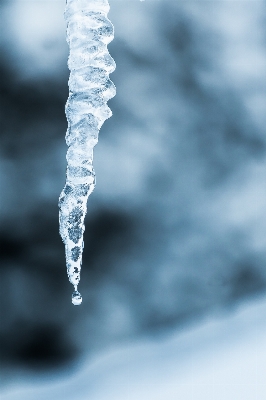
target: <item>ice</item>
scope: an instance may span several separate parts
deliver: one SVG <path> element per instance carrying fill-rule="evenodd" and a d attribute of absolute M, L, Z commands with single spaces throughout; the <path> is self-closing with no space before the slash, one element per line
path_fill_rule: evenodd
<path fill-rule="evenodd" d="M 80 305 L 82 303 L 82 299 L 81 295 L 78 291 L 74 291 L 74 293 L 72 295 L 72 304 L 75 305 Z"/>
<path fill-rule="evenodd" d="M 108 51 L 107 45 L 113 39 L 114 33 L 113 25 L 107 17 L 109 6 L 108 0 L 67 0 L 65 12 L 65 17 L 67 24 L 67 40 L 70 50 L 68 65 L 70 70 L 69 87 L 69 97 L 66 104 L 66 115 L 68 122 L 68 128 L 66 136 L 66 142 L 69 147 L 67 153 L 67 167 L 66 182 L 59 199 L 59 210 L 60 234 L 65 245 L 66 262 L 69 281 L 76 287 L 72 297 L 72 304 L 79 305 L 82 301 L 81 295 L 77 290 L 77 286 L 80 280 L 80 273 L 82 260 L 84 221 L 87 210 L 87 199 L 94 189 L 95 185 L 95 175 L 93 167 L 93 148 L 98 141 L 99 130 L 105 120 L 113 115 L 106 102 L 115 95 L 115 87 L 108 75 L 115 70 L 115 63 Z"/>

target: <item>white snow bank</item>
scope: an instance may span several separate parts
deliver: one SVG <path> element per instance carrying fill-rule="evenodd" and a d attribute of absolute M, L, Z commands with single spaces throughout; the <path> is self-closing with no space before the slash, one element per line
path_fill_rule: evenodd
<path fill-rule="evenodd" d="M 32 382 L 22 383 L 2 394 L 1 400 L 46 400 L 50 399 L 67 400 L 73 399 L 86 400 L 199 400 L 262 400 L 266 398 L 266 385 L 265 381 L 266 361 L 266 299 L 247 304 L 229 315 L 209 319 L 196 326 L 177 331 L 170 337 L 163 337 L 150 338 L 112 349 L 104 354 L 98 355 L 95 359 L 84 363 L 80 370 L 71 378 L 65 376 L 56 383 Z"/>

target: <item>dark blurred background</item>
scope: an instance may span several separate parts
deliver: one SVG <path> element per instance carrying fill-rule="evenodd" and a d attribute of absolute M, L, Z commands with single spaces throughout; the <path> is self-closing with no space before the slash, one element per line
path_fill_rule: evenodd
<path fill-rule="evenodd" d="M 117 88 L 117 96 L 109 102 L 113 115 L 103 126 L 94 154 L 97 185 L 88 202 L 83 266 L 79 289 L 83 296 L 83 305 L 75 308 L 71 303 L 72 288 L 66 274 L 63 244 L 58 233 L 58 197 L 64 185 L 67 149 L 64 138 L 67 125 L 63 108 L 68 95 L 67 45 L 65 41 L 64 1 L 1 0 L 0 5 L 1 22 L 0 49 L 0 116 L 0 233 L 1 313 L 0 336 L 1 373 L 4 385 L 11 385 L 13 380 L 22 373 L 49 374 L 67 368 L 71 370 L 77 366 L 80 359 L 112 344 L 141 336 L 154 336 L 185 325 L 210 313 L 219 313 L 229 309 L 245 299 L 266 291 L 266 135 L 265 131 L 266 119 L 266 7 L 264 1 L 110 1 L 111 9 L 109 16 L 115 27 L 115 39 L 108 47 L 118 67 L 111 77 Z"/>

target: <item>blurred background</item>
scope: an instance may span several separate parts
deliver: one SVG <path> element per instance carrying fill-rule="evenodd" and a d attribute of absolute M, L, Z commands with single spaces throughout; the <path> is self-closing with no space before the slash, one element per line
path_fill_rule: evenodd
<path fill-rule="evenodd" d="M 201 326 L 207 318 L 231 318 L 238 308 L 266 296 L 266 76 L 266 1 L 227 1 L 111 0 L 109 17 L 115 26 L 115 38 L 108 48 L 118 67 L 111 77 L 117 88 L 117 96 L 109 102 L 114 115 L 103 124 L 94 154 L 97 185 L 88 202 L 82 275 L 79 289 L 83 297 L 83 305 L 75 308 L 71 303 L 72 286 L 68 281 L 65 265 L 64 248 L 58 233 L 58 197 L 64 185 L 67 147 L 64 138 L 67 125 L 64 110 L 68 92 L 67 45 L 65 41 L 64 0 L 0 0 L 0 119 L 0 260 L 1 290 L 0 295 L 1 391 L 7 393 L 29 382 L 56 382 L 72 376 L 111 349 L 142 342 L 139 354 L 159 354 L 154 365 L 172 350 L 161 353 L 149 347 L 173 335 L 183 334 L 193 326 Z M 43 395 L 39 392 L 33 399 L 67 399 L 66 395 Z M 128 364 L 133 363 L 132 351 L 116 358 Z M 265 307 L 260 306 L 255 325 L 266 317 Z M 203 342 L 199 338 L 189 355 L 196 355 Z M 164 393 L 160 399 L 173 400 L 177 398 Z M 265 389 L 251 400 L 265 398 Z M 121 398 L 117 396 L 103 395 L 104 400 Z M 108 376 L 108 369 L 99 367 L 103 376 Z M 203 336 L 205 341 L 209 331 L 206 324 Z M 78 400 L 87 398 L 85 388 Z M 227 333 L 225 342 L 229 345 L 231 336 Z M 144 365 L 140 357 L 134 365 Z M 142 399 L 140 394 L 133 395 L 132 399 Z M 146 399 L 153 400 L 158 398 L 150 394 Z M 134 381 L 134 369 L 129 373 Z M 219 399 L 211 394 L 207 399 Z M 177 350 L 176 361 L 181 358 Z M 194 394 L 191 399 L 201 398 Z"/>

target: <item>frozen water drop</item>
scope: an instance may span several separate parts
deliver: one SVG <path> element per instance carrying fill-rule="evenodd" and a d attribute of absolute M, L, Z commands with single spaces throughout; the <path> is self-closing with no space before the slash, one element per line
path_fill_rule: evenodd
<path fill-rule="evenodd" d="M 72 304 L 75 305 L 80 305 L 82 302 L 82 297 L 80 293 L 76 290 L 75 290 L 72 295 Z"/>

